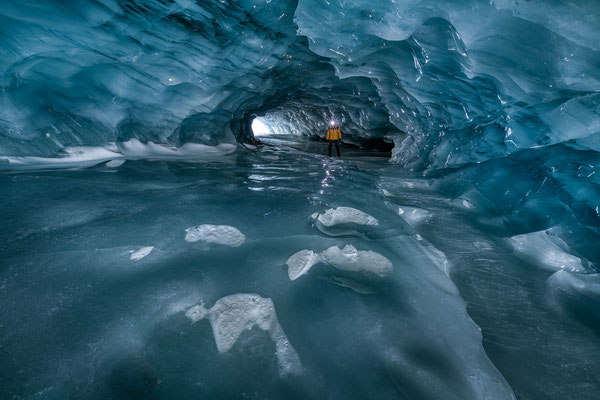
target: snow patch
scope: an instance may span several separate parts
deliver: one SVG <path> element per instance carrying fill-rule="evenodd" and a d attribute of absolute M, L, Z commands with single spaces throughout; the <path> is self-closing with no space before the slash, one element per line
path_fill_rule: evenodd
<path fill-rule="evenodd" d="M 288 259 L 286 263 L 288 266 L 288 275 L 290 280 L 294 280 L 308 272 L 312 266 L 319 262 L 320 258 L 320 255 L 310 250 L 301 250 L 293 255 Z"/>
<path fill-rule="evenodd" d="M 338 269 L 354 272 L 365 272 L 374 274 L 383 277 L 390 275 L 393 270 L 393 266 L 390 260 L 378 253 L 371 251 L 367 251 L 357 250 L 353 245 L 347 245 L 342 248 L 336 246 L 332 246 L 320 253 L 316 253 L 310 250 L 302 250 L 292 255 L 286 262 L 288 269 L 288 276 L 292 281 L 308 273 L 314 264 L 322 263 L 330 265 Z"/>
<path fill-rule="evenodd" d="M 30 156 L 16 157 L 9 156 L 0 158 L 7 163 L 2 169 L 20 170 L 37 169 L 86 168 L 104 162 L 124 158 L 121 154 L 114 152 L 103 147 L 69 147 L 64 149 L 63 153 L 58 157 L 32 157 Z"/>
<path fill-rule="evenodd" d="M 199 304 L 192 307 L 186 311 L 185 316 L 193 323 L 197 322 L 205 318 L 206 318 L 208 312 L 204 306 L 203 304 Z"/>
<path fill-rule="evenodd" d="M 83 146 L 65 148 L 58 157 L 38 157 L 24 156 L 20 157 L 12 156 L 0 157 L 0 169 L 15 170 L 48 169 L 75 168 L 84 168 L 107 162 L 107 167 L 117 167 L 121 165 L 128 159 L 202 159 L 208 157 L 213 160 L 215 156 L 225 155 L 235 151 L 236 146 L 228 143 L 223 143 L 216 146 L 210 146 L 194 143 L 187 143 L 178 148 L 167 144 L 159 144 L 152 142 L 143 143 L 136 139 L 132 139 L 126 142 L 110 143 L 103 147 Z"/>
<path fill-rule="evenodd" d="M 146 246 L 148 247 L 143 247 L 138 250 L 133 252 L 130 257 L 130 260 L 137 261 L 145 257 L 149 254 L 151 253 L 154 248 L 154 246 Z"/>
<path fill-rule="evenodd" d="M 219 352 L 226 352 L 231 349 L 245 330 L 249 330 L 256 326 L 260 329 L 269 333 L 271 339 L 275 344 L 280 376 L 297 375 L 302 374 L 303 368 L 299 357 L 296 351 L 289 341 L 278 321 L 273 302 L 270 298 L 264 298 L 256 294 L 240 293 L 224 297 L 216 301 L 212 308 L 206 310 L 202 304 L 192 307 L 184 314 L 194 323 L 207 317 L 211 325 L 216 345 Z"/>
<path fill-rule="evenodd" d="M 360 225 L 378 226 L 378 222 L 375 218 L 357 209 L 349 207 L 337 207 L 337 208 L 325 210 L 325 213 L 318 215 L 317 220 L 323 225 L 327 227 L 331 227 L 336 225 L 352 223 Z"/>
<path fill-rule="evenodd" d="M 226 225 L 216 225 L 205 224 L 195 227 L 190 227 L 185 230 L 186 234 L 185 239 L 188 242 L 194 242 L 201 241 L 234 247 L 238 247 L 244 243 L 246 238 L 244 234 L 234 227 Z"/>

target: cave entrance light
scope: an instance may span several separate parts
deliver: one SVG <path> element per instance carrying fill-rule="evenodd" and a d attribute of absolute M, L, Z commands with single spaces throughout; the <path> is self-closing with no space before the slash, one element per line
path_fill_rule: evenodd
<path fill-rule="evenodd" d="M 252 125 L 252 130 L 255 137 L 258 136 L 262 136 L 273 135 L 274 133 L 273 129 L 265 122 L 265 120 L 259 117 L 257 117 L 253 120 Z"/>

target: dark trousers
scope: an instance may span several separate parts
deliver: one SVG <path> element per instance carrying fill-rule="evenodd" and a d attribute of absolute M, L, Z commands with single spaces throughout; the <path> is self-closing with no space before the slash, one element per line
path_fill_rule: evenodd
<path fill-rule="evenodd" d="M 331 157 L 332 153 L 332 144 L 335 144 L 336 152 L 337 152 L 337 156 L 340 157 L 341 155 L 340 156 L 339 140 L 329 140 L 328 143 L 328 156 Z"/>

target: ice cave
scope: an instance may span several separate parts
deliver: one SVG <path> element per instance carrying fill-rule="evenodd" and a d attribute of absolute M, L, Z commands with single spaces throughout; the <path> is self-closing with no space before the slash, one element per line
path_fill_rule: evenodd
<path fill-rule="evenodd" d="M 596 400 L 600 396 L 600 2 L 592 0 L 2 0 L 0 4 L 0 399 L 217 399 Z"/>

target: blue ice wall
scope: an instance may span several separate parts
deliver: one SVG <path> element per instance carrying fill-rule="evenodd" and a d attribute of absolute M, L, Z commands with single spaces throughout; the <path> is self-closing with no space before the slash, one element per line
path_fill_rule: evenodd
<path fill-rule="evenodd" d="M 429 1 L 259 0 L 255 1 L 127 0 L 44 1 L 4 1 L 0 6 L 0 67 L 2 74 L 0 101 L 0 155 L 52 155 L 68 144 L 90 145 L 136 138 L 178 144 L 188 141 L 203 143 L 232 142 L 246 133 L 243 127 L 250 116 L 267 114 L 275 128 L 302 134 L 319 134 L 329 117 L 343 121 L 349 140 L 381 136 L 396 142 L 395 160 L 411 166 L 449 167 L 496 158 L 527 148 L 571 141 L 590 149 L 599 150 L 600 20 L 597 2 L 539 1 Z"/>

